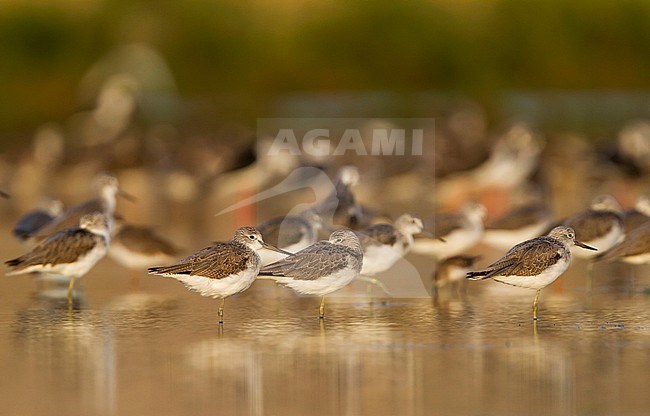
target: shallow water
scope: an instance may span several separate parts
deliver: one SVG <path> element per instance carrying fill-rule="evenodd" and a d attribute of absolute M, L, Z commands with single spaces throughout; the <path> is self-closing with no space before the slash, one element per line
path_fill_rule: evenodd
<path fill-rule="evenodd" d="M 5 277 L 0 294 L 0 401 L 3 414 L 28 415 L 196 415 L 213 414 L 256 415 L 426 415 L 478 414 L 483 415 L 643 415 L 650 409 L 647 383 L 650 372 L 650 303 L 648 270 L 604 265 L 596 269 L 589 291 L 584 264 L 576 262 L 565 278 L 542 292 L 539 323 L 534 326 L 530 319 L 534 292 L 489 282 L 469 282 L 466 293 L 444 290 L 438 296 L 384 299 L 366 297 L 366 285 L 357 283 L 326 303 L 326 321 L 317 320 L 319 299 L 298 296 L 269 282 L 256 282 L 250 290 L 226 301 L 224 328 L 216 324 L 218 302 L 189 292 L 175 280 L 140 274 L 134 281 L 128 271 L 105 259 L 80 282 L 72 309 L 68 308 L 63 288 L 27 277 Z M 399 286 L 400 274 L 386 276 L 392 290 Z M 425 268 L 429 260 L 413 257 L 412 267 Z"/>

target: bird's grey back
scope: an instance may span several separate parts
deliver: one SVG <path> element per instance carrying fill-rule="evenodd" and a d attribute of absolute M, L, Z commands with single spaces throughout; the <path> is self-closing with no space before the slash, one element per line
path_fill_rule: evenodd
<path fill-rule="evenodd" d="M 328 241 L 320 241 L 293 255 L 264 267 L 260 273 L 264 275 L 286 276 L 298 280 L 315 280 L 321 277 L 330 275 L 344 269 L 349 268 L 359 271 L 361 270 L 363 256 L 360 251 L 340 244 L 333 244 Z"/>

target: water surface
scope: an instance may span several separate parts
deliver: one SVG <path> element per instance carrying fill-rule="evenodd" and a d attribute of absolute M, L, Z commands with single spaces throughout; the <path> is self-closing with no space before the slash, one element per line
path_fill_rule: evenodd
<path fill-rule="evenodd" d="M 425 297 L 385 299 L 367 297 L 365 285 L 357 284 L 326 303 L 327 320 L 318 322 L 318 299 L 298 296 L 269 282 L 256 282 L 250 290 L 226 301 L 224 328 L 216 325 L 218 302 L 192 293 L 174 280 L 140 274 L 136 287 L 129 272 L 106 259 L 81 280 L 72 309 L 68 308 L 63 289 L 25 277 L 4 277 L 0 297 L 0 401 L 3 414 L 30 415 L 203 415 L 212 414 L 247 415 L 452 415 L 456 414 L 495 415 L 643 415 L 650 409 L 647 383 L 650 372 L 650 320 L 647 270 L 608 266 L 597 269 L 589 291 L 584 264 L 576 263 L 566 278 L 543 291 L 540 306 L 541 321 L 534 327 L 530 319 L 534 292 L 489 282 L 470 282 L 465 293 L 445 291 L 435 298 Z M 387 276 L 393 288 L 400 276 Z M 426 259 L 415 259 L 414 264 L 426 264 Z"/>

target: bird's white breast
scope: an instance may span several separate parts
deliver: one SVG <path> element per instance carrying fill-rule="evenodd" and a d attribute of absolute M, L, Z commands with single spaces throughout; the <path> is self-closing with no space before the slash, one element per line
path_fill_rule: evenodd
<path fill-rule="evenodd" d="M 392 246 L 383 245 L 373 246 L 369 246 L 364 250 L 363 264 L 360 275 L 371 276 L 384 271 L 393 266 L 403 255 L 402 243 L 398 242 Z"/>

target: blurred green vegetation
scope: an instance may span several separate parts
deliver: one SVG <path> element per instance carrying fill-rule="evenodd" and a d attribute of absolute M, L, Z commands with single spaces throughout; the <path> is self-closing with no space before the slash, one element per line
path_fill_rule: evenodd
<path fill-rule="evenodd" d="M 490 100 L 501 91 L 517 89 L 536 90 L 646 90 L 650 85 L 650 2 L 643 0 L 536 0 L 382 1 L 348 0 L 344 1 L 178 0 L 135 1 L 131 0 L 63 0 L 59 1 L 16 0 L 3 2 L 0 8 L 0 87 L 4 99 L 0 100 L 0 133 L 9 134 L 51 120 L 62 120 L 79 109 L 78 83 L 90 66 L 116 46 L 136 42 L 145 42 L 160 52 L 169 63 L 182 96 L 216 101 L 228 116 L 252 117 L 267 115 L 274 98 L 293 91 L 451 91 L 466 94 L 489 106 Z"/>

